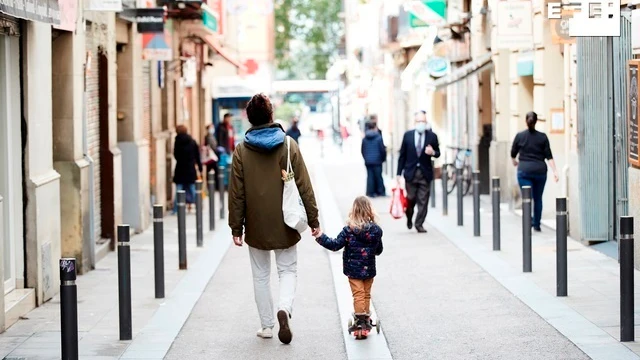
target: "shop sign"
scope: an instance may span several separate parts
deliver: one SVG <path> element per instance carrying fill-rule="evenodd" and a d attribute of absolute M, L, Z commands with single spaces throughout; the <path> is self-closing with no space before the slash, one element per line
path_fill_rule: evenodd
<path fill-rule="evenodd" d="M 449 62 L 446 58 L 442 57 L 431 57 L 427 62 L 426 66 L 430 76 L 435 78 L 439 78 L 447 74 L 449 70 L 450 66 Z"/>
<path fill-rule="evenodd" d="M 532 6 L 531 1 L 525 0 L 501 0 L 497 2 L 497 49 L 505 49 L 516 50 L 533 48 L 533 26 Z"/>
<path fill-rule="evenodd" d="M 60 23 L 60 12 L 58 2 L 57 0 L 0 0 L 0 12 L 10 16 L 43 23 L 59 25 Z"/>
<path fill-rule="evenodd" d="M 167 30 L 171 28 L 169 20 L 167 26 L 162 33 L 143 33 L 142 36 L 143 47 L 142 54 L 142 59 L 145 60 L 169 61 L 173 60 L 171 32 Z"/>
<path fill-rule="evenodd" d="M 78 2 L 77 0 L 58 0 L 59 7 L 60 13 L 60 25 L 52 25 L 56 29 L 72 32 L 75 31 L 76 25 L 77 8 Z"/>
<path fill-rule="evenodd" d="M 92 11 L 117 12 L 119 12 L 123 10 L 122 4 L 122 0 L 85 0 L 85 9 L 83 10 Z"/>
<path fill-rule="evenodd" d="M 562 10 L 560 19 L 551 19 L 549 22 L 551 27 L 551 31 L 552 39 L 553 44 L 572 44 L 576 43 L 576 37 L 571 37 L 569 33 L 569 21 L 573 15 L 573 10 L 563 9 Z"/>
<path fill-rule="evenodd" d="M 165 12 L 164 8 L 136 8 L 135 22 L 137 23 L 137 29 L 139 33 L 164 33 Z"/>
<path fill-rule="evenodd" d="M 620 0 L 615 1 L 595 0 L 579 0 L 566 5 L 559 2 L 551 2 L 547 4 L 548 14 L 548 18 L 557 20 L 562 19 L 562 8 L 568 8 L 575 11 L 572 17 L 568 21 L 568 32 L 571 37 L 582 37 L 601 36 L 620 37 L 620 23 L 621 13 L 620 9 L 621 5 Z"/>
<path fill-rule="evenodd" d="M 425 27 L 432 25 L 440 25 L 446 23 L 446 1 L 442 0 L 413 0 L 415 1 L 410 1 L 404 4 L 404 10 L 409 12 L 409 24 L 411 28 Z"/>
<path fill-rule="evenodd" d="M 223 35 L 224 31 L 224 25 L 223 27 L 224 18 L 223 20 L 224 15 L 223 6 L 224 0 L 208 0 L 207 4 L 211 9 L 215 17 L 211 16 L 211 14 L 207 14 L 203 15 L 203 21 L 205 22 L 205 26 L 207 26 L 206 21 L 210 21 L 211 19 L 215 20 L 215 30 L 212 29 L 213 31 L 218 33 L 219 35 Z M 204 19 L 204 15 L 208 15 L 209 19 Z"/>

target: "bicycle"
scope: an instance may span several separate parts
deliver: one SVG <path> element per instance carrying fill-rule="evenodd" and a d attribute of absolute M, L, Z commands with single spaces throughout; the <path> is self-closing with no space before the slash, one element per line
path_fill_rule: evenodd
<path fill-rule="evenodd" d="M 454 163 L 450 163 L 444 164 L 444 171 L 447 171 L 447 193 L 451 194 L 457 185 L 457 169 L 462 167 L 463 171 L 462 174 L 463 196 L 466 196 L 469 192 L 471 188 L 472 178 L 471 155 L 471 149 L 465 148 L 452 147 L 448 146 L 447 148 L 455 151 Z"/>

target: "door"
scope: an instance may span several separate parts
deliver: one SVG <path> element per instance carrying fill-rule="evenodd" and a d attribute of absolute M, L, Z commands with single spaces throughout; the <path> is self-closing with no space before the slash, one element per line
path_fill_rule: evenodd
<path fill-rule="evenodd" d="M 613 137 L 614 145 L 614 168 L 612 172 L 615 178 L 614 197 L 611 206 L 614 210 L 612 221 L 613 233 L 613 239 L 617 241 L 619 234 L 618 220 L 620 216 L 628 215 L 628 167 L 629 167 L 627 155 L 627 85 L 628 87 L 627 64 L 628 60 L 632 59 L 631 30 L 631 16 L 629 11 L 623 11 L 621 14 L 621 33 L 619 38 L 612 38 L 613 44 L 614 80 L 614 132 Z"/>
<path fill-rule="evenodd" d="M 23 245 L 22 222 L 22 172 L 14 169 L 22 169 L 21 134 L 20 87 L 19 50 L 19 38 L 0 35 L 0 194 L 3 198 L 2 240 L 3 254 L 4 289 L 6 293 L 16 288 L 18 277 L 24 267 Z"/>

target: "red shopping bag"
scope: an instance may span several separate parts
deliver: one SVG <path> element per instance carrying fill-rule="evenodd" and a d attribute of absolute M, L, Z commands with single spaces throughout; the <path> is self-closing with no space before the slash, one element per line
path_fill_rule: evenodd
<path fill-rule="evenodd" d="M 391 216 L 395 219 L 399 219 L 403 217 L 406 210 L 407 202 L 403 189 L 399 187 L 392 188 L 392 200 L 391 204 L 390 211 Z"/>

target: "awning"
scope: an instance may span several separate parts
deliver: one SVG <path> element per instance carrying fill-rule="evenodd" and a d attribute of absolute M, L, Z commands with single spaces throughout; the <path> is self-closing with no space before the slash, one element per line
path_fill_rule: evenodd
<path fill-rule="evenodd" d="M 427 87 L 437 90 L 464 79 L 470 75 L 490 68 L 493 66 L 491 53 L 485 53 L 474 60 L 456 69 L 449 74 L 437 80 L 427 83 Z"/>
<path fill-rule="evenodd" d="M 200 38 L 212 49 L 222 56 L 226 60 L 230 63 L 238 68 L 240 74 L 246 74 L 247 70 L 246 66 L 226 51 L 220 44 L 218 40 L 218 34 L 200 24 L 191 23 L 189 24 L 183 24 L 184 30 L 190 35 L 196 36 Z"/>
<path fill-rule="evenodd" d="M 415 74 L 420 67 L 426 62 L 429 57 L 433 53 L 434 41 L 437 34 L 437 27 L 433 26 L 429 28 L 429 33 L 423 43 L 418 50 L 404 70 L 401 75 L 401 89 L 404 91 L 409 91 L 413 85 Z"/>
<path fill-rule="evenodd" d="M 10 16 L 32 21 L 40 22 L 48 24 L 60 25 L 60 8 L 57 0 L 33 0 L 28 2 L 24 1 L 0 1 L 0 12 Z"/>

